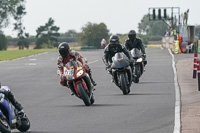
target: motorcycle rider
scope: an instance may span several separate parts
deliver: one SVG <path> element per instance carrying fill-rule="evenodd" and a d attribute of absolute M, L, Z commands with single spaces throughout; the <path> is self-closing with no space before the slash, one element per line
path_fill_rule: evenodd
<path fill-rule="evenodd" d="M 7 86 L 2 86 L 0 81 L 0 92 L 4 94 L 7 99 L 8 97 L 8 99 L 12 104 L 18 111 L 18 114 L 22 114 L 23 116 L 24 113 L 22 105 L 17 101 L 16 100 L 12 92 L 10 90 L 9 92 L 9 87 Z"/>
<path fill-rule="evenodd" d="M 116 35 L 111 35 L 110 38 L 110 43 L 105 47 L 104 52 L 103 60 L 105 65 L 106 65 L 106 67 L 111 74 L 111 69 L 110 69 L 112 61 L 112 57 L 117 53 L 119 52 L 123 52 L 128 58 L 132 66 L 133 60 L 131 58 L 130 54 L 126 48 L 126 47 L 120 44 L 119 41 L 119 37 Z"/>
<path fill-rule="evenodd" d="M 84 67 L 86 71 L 90 77 L 92 83 L 95 87 L 97 85 L 95 81 L 93 79 L 91 74 L 91 70 L 87 64 L 87 61 L 84 61 L 83 57 L 77 52 L 72 50 L 70 50 L 70 48 L 67 42 L 63 42 L 59 44 L 58 49 L 60 55 L 59 56 L 57 61 L 58 69 L 58 74 L 60 77 L 60 84 L 64 86 L 69 87 L 67 84 L 67 80 L 63 73 L 63 66 L 65 66 L 68 62 L 72 60 L 76 60 L 80 62 L 81 62 Z M 73 96 L 73 93 L 72 94 Z"/>
<path fill-rule="evenodd" d="M 142 43 L 142 40 L 141 39 L 136 37 L 136 33 L 135 30 L 130 30 L 130 32 L 128 34 L 128 38 L 125 42 L 125 47 L 128 48 L 126 49 L 130 51 L 134 48 L 138 48 L 136 49 L 141 50 L 143 58 L 144 58 L 145 62 L 146 62 L 146 54 L 145 49 Z"/>

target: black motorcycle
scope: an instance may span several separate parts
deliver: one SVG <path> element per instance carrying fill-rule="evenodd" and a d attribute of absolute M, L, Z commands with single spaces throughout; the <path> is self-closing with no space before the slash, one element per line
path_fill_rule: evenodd
<path fill-rule="evenodd" d="M 112 62 L 113 61 L 109 70 L 108 71 L 112 74 L 114 83 L 120 88 L 124 95 L 126 95 L 130 93 L 130 88 L 132 81 L 132 72 L 129 61 L 128 62 L 127 58 L 124 58 L 122 53 L 116 53 L 114 57 L 112 58 Z"/>
<path fill-rule="evenodd" d="M 144 66 L 146 65 L 147 61 L 145 60 L 144 59 L 140 51 L 141 50 L 136 49 L 138 48 L 134 48 L 131 50 L 131 54 L 134 61 L 133 70 L 133 82 L 135 83 L 139 83 L 139 79 L 144 72 Z"/>

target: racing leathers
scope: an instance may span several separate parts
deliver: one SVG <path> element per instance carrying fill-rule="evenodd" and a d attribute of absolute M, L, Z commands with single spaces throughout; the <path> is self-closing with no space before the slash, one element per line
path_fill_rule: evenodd
<path fill-rule="evenodd" d="M 120 44 L 117 44 L 113 45 L 109 44 L 105 47 L 104 52 L 103 60 L 107 68 L 111 67 L 110 66 L 110 63 L 112 63 L 112 58 L 115 54 L 119 52 L 123 52 L 128 58 L 130 61 L 131 59 L 131 57 L 129 51 L 125 48 L 126 47 Z"/>
<path fill-rule="evenodd" d="M 59 55 L 57 62 L 58 68 L 58 74 L 60 77 L 60 84 L 64 86 L 68 87 L 67 82 L 67 80 L 63 73 L 64 73 L 63 71 L 63 67 L 70 61 L 74 60 L 75 61 L 79 61 L 84 67 L 87 74 L 88 72 L 88 76 L 89 75 L 93 85 L 95 86 L 96 84 L 94 80 L 92 79 L 91 70 L 87 64 L 87 60 L 81 56 L 78 52 L 71 50 L 70 50 L 68 55 L 67 56 L 63 58 L 63 57 Z"/>
<path fill-rule="evenodd" d="M 145 49 L 142 43 L 142 40 L 140 38 L 137 38 L 133 39 L 128 39 L 125 41 L 125 45 L 126 49 L 130 51 L 134 48 L 136 48 L 140 50 L 141 50 L 142 53 L 144 58 L 146 59 L 146 54 Z"/>

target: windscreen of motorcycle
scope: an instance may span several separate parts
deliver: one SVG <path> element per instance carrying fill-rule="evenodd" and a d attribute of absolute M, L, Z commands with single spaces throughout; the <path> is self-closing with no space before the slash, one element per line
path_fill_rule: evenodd
<path fill-rule="evenodd" d="M 76 66 L 75 62 L 71 61 L 69 62 L 65 65 L 66 70 L 65 68 L 64 70 L 65 74 L 67 80 L 72 80 L 76 77 L 74 77 L 75 70 L 75 66 Z"/>
<path fill-rule="evenodd" d="M 66 79 L 68 80 L 72 80 L 76 78 L 77 76 L 76 71 L 80 71 L 82 68 L 82 64 L 78 61 L 72 61 L 68 62 L 65 66 L 66 69 L 63 71 L 65 71 Z M 80 75 L 79 72 L 78 74 Z"/>
<path fill-rule="evenodd" d="M 118 69 L 122 68 L 130 66 L 129 65 L 129 61 L 128 60 L 124 58 L 122 53 L 116 53 L 114 57 L 112 58 L 113 62 L 111 66 L 112 69 Z"/>
<path fill-rule="evenodd" d="M 139 49 L 135 48 L 134 47 L 131 51 L 131 54 L 133 58 L 139 58 L 141 55 L 141 53 Z"/>

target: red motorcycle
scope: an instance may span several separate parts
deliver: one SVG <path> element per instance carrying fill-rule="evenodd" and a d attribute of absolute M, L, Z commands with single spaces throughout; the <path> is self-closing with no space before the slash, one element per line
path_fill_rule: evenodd
<path fill-rule="evenodd" d="M 94 103 L 94 99 L 93 92 L 92 92 L 94 87 L 91 82 L 89 75 L 86 72 L 82 64 L 78 61 L 71 61 L 67 63 L 64 68 L 64 73 L 66 77 L 67 81 L 67 83 L 72 92 L 79 98 L 82 99 L 85 105 L 88 106 L 92 105 Z"/>

